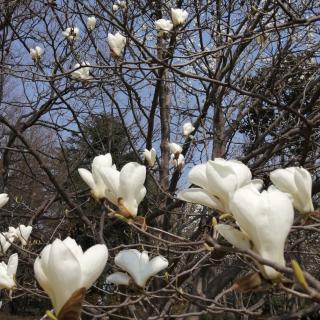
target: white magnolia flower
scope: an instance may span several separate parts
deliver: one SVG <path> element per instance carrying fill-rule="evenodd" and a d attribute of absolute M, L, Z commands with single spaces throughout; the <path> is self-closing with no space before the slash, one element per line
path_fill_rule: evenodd
<path fill-rule="evenodd" d="M 150 167 L 153 167 L 156 161 L 156 152 L 154 148 L 153 148 L 150 150 L 145 149 L 143 155 L 144 153 L 144 157 Z"/>
<path fill-rule="evenodd" d="M 189 137 L 191 134 L 195 129 L 195 127 L 191 124 L 193 123 L 187 122 L 189 123 L 185 123 L 183 126 L 183 135 L 187 137 Z"/>
<path fill-rule="evenodd" d="M 185 159 L 183 155 L 181 154 L 180 154 L 177 156 L 173 154 L 171 154 L 171 162 L 174 167 L 181 171 L 182 167 L 183 168 L 185 164 Z"/>
<path fill-rule="evenodd" d="M 50 298 L 56 314 L 58 315 L 61 309 L 75 291 L 82 288 L 90 288 L 100 275 L 105 267 L 108 257 L 108 248 L 104 245 L 98 244 L 91 247 L 84 253 L 82 249 L 72 238 L 68 237 L 63 241 L 56 239 L 53 243 L 46 246 L 41 252 L 39 257 L 35 260 L 34 267 L 35 276 L 41 287 L 43 288 Z"/>
<path fill-rule="evenodd" d="M 253 249 L 262 257 L 285 267 L 284 250 L 285 242 L 288 235 L 294 219 L 294 212 L 291 200 L 289 196 L 272 186 L 266 191 L 260 192 L 252 185 L 248 185 L 237 190 L 233 196 L 230 205 L 231 210 L 238 224 L 248 238 L 253 244 Z M 278 277 L 278 272 L 271 267 L 267 266 L 262 266 L 262 272 L 268 278 L 273 279 Z M 236 246 L 244 246 L 245 240 L 233 243 L 232 244 Z M 239 236 L 234 234 L 235 239 Z"/>
<path fill-rule="evenodd" d="M 20 241 L 22 245 L 22 246 L 26 246 L 28 240 L 31 234 L 32 230 L 32 226 L 26 226 L 22 224 L 16 228 L 16 233 L 17 237 Z"/>
<path fill-rule="evenodd" d="M 16 253 L 9 257 L 8 264 L 6 264 L 3 262 L 0 263 L 0 289 L 7 289 L 11 290 L 12 289 L 16 286 L 15 279 L 18 263 L 18 254 Z"/>
<path fill-rule="evenodd" d="M 278 169 L 270 173 L 270 178 L 273 183 L 278 189 L 291 195 L 293 199 L 293 205 L 299 212 L 304 213 L 310 212 L 314 211 L 312 200 L 312 179 L 310 173 L 305 169 L 301 167 L 291 167 L 284 169 Z"/>
<path fill-rule="evenodd" d="M 175 155 L 180 155 L 178 154 L 182 153 L 182 147 L 179 145 L 175 143 L 169 143 L 170 152 Z"/>
<path fill-rule="evenodd" d="M 175 27 L 176 26 L 182 25 L 184 24 L 188 17 L 188 12 L 185 10 L 181 9 L 177 9 L 171 8 L 171 13 L 172 21 Z"/>
<path fill-rule="evenodd" d="M 6 237 L 6 233 L 0 233 L 0 255 L 4 255 L 11 245 L 12 244 L 8 241 L 7 240 L 8 238 Z"/>
<path fill-rule="evenodd" d="M 78 63 L 74 66 L 74 70 L 71 74 L 71 76 L 73 79 L 80 80 L 87 80 L 91 78 L 90 73 L 91 67 L 90 69 L 90 65 L 88 62 L 84 62 L 80 64 Z"/>
<path fill-rule="evenodd" d="M 106 186 L 101 176 L 101 172 L 104 172 L 108 168 L 112 168 L 112 158 L 110 153 L 104 155 L 100 155 L 94 158 L 92 164 L 92 174 L 88 169 L 79 168 L 78 171 L 81 177 L 87 185 L 91 188 L 91 192 L 93 197 L 98 200 L 106 198 L 105 194 Z"/>
<path fill-rule="evenodd" d="M 110 154 L 106 154 L 105 156 L 99 156 L 94 158 L 92 165 L 92 172 L 81 168 L 77 170 L 82 178 L 91 189 L 92 196 L 97 200 L 106 199 L 118 207 L 121 214 L 127 217 L 135 217 L 137 214 L 137 210 L 140 203 L 143 199 L 146 193 L 146 189 L 143 185 L 146 177 L 146 167 L 132 161 L 123 167 L 120 172 L 112 164 L 112 159 Z"/>
<path fill-rule="evenodd" d="M 233 194 L 236 190 L 249 183 L 255 184 L 258 189 L 262 187 L 262 181 L 258 180 L 251 180 L 252 176 L 248 167 L 239 161 L 233 160 L 225 160 L 217 157 L 214 161 L 210 161 L 205 164 L 197 165 L 190 170 L 188 177 L 190 182 L 201 188 L 191 188 L 181 191 L 177 195 L 179 199 L 194 203 L 202 204 L 215 209 L 221 212 L 230 213 L 229 202 Z"/>
<path fill-rule="evenodd" d="M 121 53 L 124 48 L 126 44 L 126 37 L 125 37 L 118 32 L 114 35 L 110 33 L 109 32 L 107 41 L 111 51 L 113 55 L 117 56 L 115 57 L 120 57 Z"/>
<path fill-rule="evenodd" d="M 94 16 L 90 16 L 92 17 L 88 17 L 87 22 L 87 27 L 89 31 L 91 31 L 95 28 L 97 20 L 96 19 Z"/>
<path fill-rule="evenodd" d="M 37 61 L 39 61 L 41 58 L 44 52 L 44 49 L 41 47 L 37 46 L 34 48 L 30 48 L 30 53 L 32 60 Z"/>
<path fill-rule="evenodd" d="M 110 275 L 106 278 L 106 281 L 117 285 L 124 285 L 128 286 L 130 282 L 131 278 L 130 277 L 127 273 L 120 272 L 116 272 Z"/>
<path fill-rule="evenodd" d="M 9 198 L 7 194 L 6 193 L 2 193 L 1 195 L 0 193 L 0 208 L 2 208 L 9 200 Z"/>
<path fill-rule="evenodd" d="M 231 244 L 236 247 L 240 249 L 252 249 L 250 240 L 247 234 L 244 232 L 233 227 L 229 225 L 223 224 L 217 224 L 214 228 L 215 230 L 219 232 L 220 235 L 224 238 Z"/>
<path fill-rule="evenodd" d="M 135 249 L 131 249 L 127 250 L 124 250 L 118 253 L 115 258 L 115 264 L 123 270 L 130 274 L 130 275 L 134 280 L 137 285 L 143 288 L 150 277 L 155 275 L 164 269 L 168 267 L 168 260 L 161 256 L 155 257 L 149 261 L 149 257 L 147 252 L 143 251 L 142 253 Z"/>
<path fill-rule="evenodd" d="M 73 41 L 79 39 L 80 35 L 80 31 L 79 28 L 75 27 L 68 27 L 64 32 L 63 30 L 62 35 L 70 41 Z"/>
<path fill-rule="evenodd" d="M 28 240 L 31 234 L 32 230 L 32 226 L 26 226 L 22 224 L 16 228 L 9 226 L 8 232 L 4 232 L 3 235 L 8 242 L 9 240 L 9 243 L 18 240 L 21 242 L 22 246 L 26 246 Z"/>
<path fill-rule="evenodd" d="M 144 186 L 146 175 L 146 167 L 134 162 L 130 162 L 123 167 L 120 172 L 113 168 L 106 168 L 101 175 L 101 176 L 106 187 L 105 196 L 109 201 L 118 207 L 121 214 L 126 217 L 136 217 L 139 205 L 143 199 L 146 193 L 146 189 Z"/>
<path fill-rule="evenodd" d="M 156 30 L 158 31 L 160 36 L 169 32 L 173 29 L 173 25 L 171 21 L 169 20 L 164 19 L 160 19 L 155 21 Z"/>
<path fill-rule="evenodd" d="M 112 9 L 113 11 L 117 11 L 119 8 L 120 7 L 116 4 L 113 4 Z"/>

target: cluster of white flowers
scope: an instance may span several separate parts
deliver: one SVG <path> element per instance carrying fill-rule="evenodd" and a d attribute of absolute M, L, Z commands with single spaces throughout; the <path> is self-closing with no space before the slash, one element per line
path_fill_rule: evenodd
<path fill-rule="evenodd" d="M 176 143 L 169 143 L 170 153 L 171 153 L 170 160 L 173 166 L 177 169 L 181 171 L 181 170 L 185 164 L 185 159 L 182 153 L 182 147 Z M 144 158 L 150 167 L 153 167 L 156 161 L 156 151 L 153 147 L 151 150 L 145 149 L 143 153 Z M 194 137 L 190 134 L 194 132 L 195 128 L 190 122 L 188 122 L 184 124 L 182 128 L 183 134 L 186 138 L 192 138 Z"/>
<path fill-rule="evenodd" d="M 214 229 L 236 248 L 253 250 L 263 258 L 283 266 L 285 265 L 284 252 L 285 242 L 293 222 L 295 208 L 302 213 L 314 211 L 311 195 L 312 180 L 308 171 L 303 168 L 295 167 L 274 170 L 269 177 L 274 184 L 262 192 L 263 180 L 253 179 L 250 169 L 240 161 L 218 159 L 192 167 L 188 179 L 196 186 L 179 192 L 178 198 L 190 202 L 205 205 L 222 213 L 231 213 L 237 224 L 217 224 Z M 72 239 L 68 237 L 63 241 L 57 239 L 45 246 L 34 264 L 35 277 L 50 298 L 57 316 L 72 297 L 79 290 L 84 294 L 86 289 L 90 288 L 104 270 L 108 257 L 108 250 L 106 245 L 97 244 L 85 251 Z M 107 200 L 118 208 L 120 214 L 129 218 L 136 218 L 138 211 L 138 207 L 146 193 L 144 183 L 146 176 L 146 167 L 134 162 L 127 163 L 119 172 L 113 162 L 110 154 L 94 157 L 92 164 L 92 172 L 82 168 L 78 169 L 81 177 L 91 189 L 94 198 L 101 201 Z M 105 281 L 119 285 L 128 285 L 133 281 L 137 286 L 144 288 L 150 278 L 168 267 L 169 261 L 162 256 L 156 256 L 150 260 L 147 251 L 140 252 L 135 249 L 121 250 L 115 257 L 115 265 L 122 270 L 109 275 Z M 16 253 L 10 256 L 8 263 L 2 262 L 0 266 L 0 288 L 11 290 L 16 286 L 15 278 L 18 262 L 18 256 Z M 31 226 L 20 225 L 16 228 L 12 227 L 1 235 L 9 244 L 18 238 L 22 245 L 26 245 L 32 230 Z M 176 162 L 176 167 L 181 166 L 182 147 L 174 142 L 169 144 L 172 160 Z M 280 275 L 274 268 L 264 265 L 259 265 L 262 274 L 268 279 L 277 279 Z M 151 167 L 155 164 L 156 156 L 154 148 L 145 151 L 145 159 Z M 188 137 L 195 129 L 190 122 L 183 126 L 183 134 Z M 0 194 L 0 208 L 8 202 L 7 194 Z"/>
<path fill-rule="evenodd" d="M 161 34 L 168 32 L 172 30 L 173 26 L 179 26 L 185 23 L 188 16 L 187 11 L 180 9 L 173 9 L 172 7 L 171 11 L 172 19 L 173 24 L 169 21 L 164 19 L 160 19 L 155 22 L 156 28 Z M 111 53 L 115 58 L 119 58 L 125 46 L 126 46 L 127 40 L 120 32 L 116 32 L 116 34 L 109 33 L 107 38 L 107 42 L 111 51 Z M 79 80 L 86 80 L 90 78 L 89 71 L 89 63 L 85 62 L 86 63 L 76 64 L 74 69 L 79 69 L 74 71 L 71 75 L 74 79 Z M 61 33 L 68 41 L 73 42 L 80 38 L 80 29 L 77 27 L 69 27 Z M 36 62 L 40 61 L 44 51 L 42 47 L 37 46 L 34 48 L 30 48 L 30 54 L 32 59 Z M 97 21 L 94 16 L 87 17 L 87 27 L 90 32 L 93 31 L 96 26 Z M 117 3 L 113 4 L 112 8 L 115 12 L 120 8 L 126 8 L 126 2 L 117 0 Z M 84 66 L 83 69 L 79 67 Z"/>
<path fill-rule="evenodd" d="M 26 245 L 32 231 L 32 226 L 26 226 L 21 224 L 17 228 L 9 227 L 8 231 L 0 233 L 0 255 L 4 255 L 7 251 L 11 245 L 15 240 L 19 240 L 22 246 Z M 16 286 L 15 277 L 17 269 L 18 263 L 18 254 L 14 253 L 9 257 L 7 265 L 3 260 L 0 264 L 0 289 L 5 289 L 12 290 Z M 8 202 L 9 198 L 7 194 L 3 193 L 4 194 L 0 194 L 0 209 Z"/>
<path fill-rule="evenodd" d="M 20 241 L 20 242 L 22 246 L 26 246 L 27 243 L 32 231 L 32 226 L 26 226 L 22 224 L 15 228 L 10 226 L 8 230 L 8 232 L 4 232 L 3 235 L 11 242 L 15 241 L 16 240 Z"/>
<path fill-rule="evenodd" d="M 166 19 L 159 19 L 155 21 L 156 30 L 158 31 L 159 36 L 163 36 L 169 32 L 174 28 L 172 27 L 177 27 L 183 25 L 186 21 L 188 17 L 188 12 L 185 10 L 177 8 L 171 8 L 171 21 Z"/>
<path fill-rule="evenodd" d="M 21 224 L 16 228 L 9 226 L 8 231 L 4 232 L 0 232 L 0 255 L 4 255 L 10 247 L 12 242 L 16 241 L 17 239 L 21 244 L 22 246 L 26 246 L 28 240 L 32 231 L 32 226 L 26 226 L 22 224 Z M 9 198 L 7 194 L 3 193 L 4 194 L 0 194 L 0 208 L 1 208 L 8 202 Z"/>
<path fill-rule="evenodd" d="M 11 289 L 15 286 L 14 275 L 16 273 L 17 265 L 17 263 L 14 269 L 12 266 L 15 259 L 16 261 L 17 254 L 14 254 L 16 255 L 10 257 L 7 265 L 5 262 L 1 262 L 0 267 L 0 289 Z M 11 244 L 8 240 L 7 242 L 6 236 L 1 233 L 0 234 L 0 255 L 2 255 L 6 253 Z M 1 208 L 8 202 L 9 198 L 7 194 L 3 193 L 4 194 L 0 194 L 0 208 Z"/>
<path fill-rule="evenodd" d="M 121 8 L 126 9 L 127 7 L 126 1 L 117 0 L 112 6 L 112 10 L 115 11 L 119 10 L 119 8 Z"/>
<path fill-rule="evenodd" d="M 285 242 L 293 222 L 294 214 L 294 208 L 303 213 L 314 211 L 311 195 L 312 180 L 309 172 L 303 168 L 295 167 L 274 170 L 269 177 L 274 184 L 268 190 L 260 191 L 263 187 L 263 180 L 253 180 L 249 167 L 238 161 L 217 158 L 213 161 L 195 166 L 189 173 L 189 180 L 196 186 L 179 192 L 177 196 L 182 200 L 207 206 L 213 208 L 222 213 L 231 213 L 235 219 L 240 230 L 230 225 L 218 224 L 215 228 L 221 235 L 233 245 L 241 249 L 253 249 L 262 257 L 283 266 L 285 265 L 284 252 Z M 263 275 L 273 280 L 279 276 L 278 272 L 269 266 L 260 266 Z"/>
<path fill-rule="evenodd" d="M 89 289 L 99 277 L 104 269 L 108 259 L 108 250 L 106 245 L 96 244 L 84 252 L 74 239 L 68 237 L 64 240 L 55 239 L 53 243 L 46 245 L 35 261 L 34 267 L 35 276 L 40 285 L 49 296 L 55 310 L 57 316 L 74 293 L 81 289 Z M 115 256 L 115 264 L 128 273 L 117 272 L 107 277 L 106 281 L 114 283 L 118 285 L 128 285 L 132 277 L 137 285 L 144 288 L 149 278 L 157 274 L 168 266 L 168 262 L 164 257 L 160 256 L 155 257 L 149 261 L 148 253 L 144 251 L 141 253 L 136 250 L 122 250 Z M 10 276 L 11 272 L 8 264 L 9 276 L 6 276 L 2 282 L 9 283 L 13 287 L 15 283 Z M 1 274 L 1 264 L 0 266 L 0 276 Z"/>
<path fill-rule="evenodd" d="M 21 245 L 24 246 L 26 245 L 32 231 L 32 226 L 26 226 L 22 224 L 15 228 L 10 226 L 7 232 L 4 232 L 0 233 L 0 255 L 5 254 L 11 245 L 11 243 L 15 241 L 16 240 L 20 241 Z"/>
<path fill-rule="evenodd" d="M 283 266 L 285 265 L 284 250 L 286 241 L 294 220 L 294 209 L 303 214 L 314 211 L 312 200 L 312 179 L 308 171 L 300 167 L 292 167 L 284 169 L 278 169 L 270 173 L 270 179 L 273 184 L 267 190 L 263 190 L 263 180 L 253 179 L 250 169 L 239 161 L 219 158 L 193 167 L 187 176 L 194 186 L 178 193 L 178 199 L 207 206 L 223 214 L 231 215 L 236 223 L 215 225 L 215 231 L 237 248 L 245 250 L 252 250 L 265 259 Z M 45 246 L 33 264 L 35 277 L 50 298 L 57 316 L 75 292 L 82 289 L 89 289 L 102 273 L 108 260 L 108 247 L 103 244 L 94 245 L 84 252 L 74 239 L 68 237 L 64 240 L 57 239 Z M 129 162 L 119 171 L 112 162 L 111 153 L 93 158 L 91 172 L 83 168 L 78 169 L 80 176 L 90 188 L 93 198 L 101 203 L 107 201 L 116 207 L 117 213 L 127 218 L 135 218 L 138 214 L 138 208 L 146 194 L 145 182 L 146 176 L 146 167 L 135 162 Z M 150 260 L 147 252 L 130 249 L 120 251 L 114 258 L 115 265 L 122 270 L 109 275 L 105 281 L 119 285 L 128 285 L 133 281 L 137 286 L 144 288 L 150 278 L 168 267 L 169 261 L 161 255 L 154 257 Z M 33 227 L 20 224 L 17 228 L 10 226 L 6 232 L 0 232 L 0 255 L 5 255 L 13 242 L 17 240 L 26 247 Z M 154 23 L 159 37 L 163 36 L 185 24 L 188 18 L 188 11 L 178 8 L 171 8 L 171 20 L 161 18 Z M 12 290 L 16 285 L 15 277 L 18 264 L 18 253 L 13 253 L 6 262 L 0 262 L 0 289 Z M 108 32 L 107 43 L 114 58 L 120 58 L 129 40 L 119 32 L 113 34 Z M 180 172 L 185 164 L 182 146 L 172 141 L 169 145 L 170 151 L 170 162 Z M 82 81 L 89 80 L 91 67 L 89 62 L 76 63 L 70 74 L 73 79 Z M 80 28 L 72 26 L 61 32 L 70 45 L 80 38 Z M 264 265 L 259 265 L 264 278 L 277 279 L 280 275 L 274 268 Z M 153 167 L 157 161 L 156 149 L 144 150 L 144 158 L 149 167 Z M 38 63 L 44 54 L 44 49 L 38 45 L 30 49 L 31 60 Z M 192 139 L 195 128 L 191 122 L 183 123 L 182 133 L 186 139 Z M 97 20 L 95 16 L 87 17 L 87 29 L 91 32 L 96 28 Z M 127 8 L 127 2 L 118 0 L 112 6 L 113 11 Z M 8 202 L 8 194 L 0 194 L 0 209 Z M 209 56 L 208 60 L 212 69 L 215 65 L 215 59 Z M 306 75 L 301 75 L 299 80 L 304 80 Z"/>
<path fill-rule="evenodd" d="M 170 160 L 172 164 L 177 170 L 181 171 L 183 167 L 185 164 L 185 159 L 183 153 L 182 155 L 182 151 L 183 151 L 181 146 L 175 143 L 170 143 L 169 145 L 171 156 L 170 155 Z"/>
<path fill-rule="evenodd" d="M 56 315 L 58 315 L 74 293 L 91 287 L 101 274 L 106 264 L 108 257 L 108 248 L 104 245 L 94 245 L 85 252 L 74 240 L 68 237 L 63 241 L 58 239 L 44 248 L 34 263 L 34 270 L 36 279 L 49 296 L 54 307 Z M 112 162 L 111 154 L 96 156 L 92 163 L 92 172 L 82 168 L 78 169 L 80 175 L 90 188 L 94 198 L 101 200 L 106 199 L 118 207 L 120 213 L 127 217 L 136 217 L 138 206 L 146 194 L 144 184 L 146 172 L 145 167 L 135 162 L 127 163 L 120 172 Z M 136 250 L 122 250 L 115 256 L 115 264 L 127 273 L 117 272 L 107 277 L 107 281 L 119 285 L 123 284 L 128 285 L 132 277 L 137 285 L 144 288 L 148 279 L 167 267 L 169 262 L 162 256 L 154 257 L 150 262 L 147 252 L 140 252 Z"/>

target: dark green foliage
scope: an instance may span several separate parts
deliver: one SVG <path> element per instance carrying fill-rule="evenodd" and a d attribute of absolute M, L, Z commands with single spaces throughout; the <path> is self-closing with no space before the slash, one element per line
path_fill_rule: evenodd
<path fill-rule="evenodd" d="M 307 86 L 312 80 L 319 66 L 307 51 L 302 54 L 289 54 L 285 57 L 277 57 L 271 67 L 260 68 L 256 75 L 246 80 L 246 90 L 253 91 L 267 97 L 271 100 L 277 100 L 279 105 L 273 106 L 254 98 L 248 100 L 248 113 L 242 120 L 239 131 L 246 136 L 250 143 L 244 145 L 244 151 L 246 155 L 264 144 L 282 143 L 286 142 L 285 149 L 280 148 L 274 154 L 282 157 L 285 153 L 290 160 L 290 156 L 304 155 L 304 159 L 313 149 L 314 142 L 312 137 L 313 131 L 303 121 L 299 114 L 306 118 L 313 114 L 319 106 L 319 102 L 311 101 L 311 92 L 313 88 Z M 290 130 L 298 126 L 300 128 L 299 132 L 291 134 Z M 294 134 L 299 135 L 293 139 Z"/>
<path fill-rule="evenodd" d="M 126 132 L 119 120 L 108 115 L 100 114 L 101 115 L 96 115 L 85 121 L 82 126 L 82 133 L 75 134 L 68 140 L 68 146 L 69 156 L 75 160 L 81 160 L 81 165 L 89 167 L 94 157 L 101 154 L 111 153 L 113 161 L 116 165 L 118 169 L 128 162 L 136 160 L 134 154 L 131 150 L 129 140 Z"/>

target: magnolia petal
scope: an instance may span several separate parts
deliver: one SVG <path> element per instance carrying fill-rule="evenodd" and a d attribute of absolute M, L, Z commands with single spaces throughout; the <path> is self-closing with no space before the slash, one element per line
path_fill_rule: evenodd
<path fill-rule="evenodd" d="M 207 177 L 210 182 L 210 191 L 220 199 L 226 204 L 229 202 L 230 195 L 231 195 L 239 188 L 250 182 L 252 176 L 249 168 L 242 163 L 238 161 L 234 160 L 226 160 L 218 158 L 213 161 L 208 161 L 206 168 L 206 173 Z"/>
<path fill-rule="evenodd" d="M 96 156 L 93 160 L 92 165 L 92 169 L 98 169 L 110 167 L 112 166 L 112 157 L 110 153 L 106 153 L 108 154 Z"/>
<path fill-rule="evenodd" d="M 143 200 L 145 196 L 147 191 L 145 187 L 144 187 L 140 189 L 140 191 L 136 196 L 137 203 L 139 203 Z"/>
<path fill-rule="evenodd" d="M 15 282 L 13 276 L 14 275 L 9 275 L 7 272 L 7 265 L 3 262 L 1 262 L 0 265 L 0 289 L 11 289 L 15 286 Z"/>
<path fill-rule="evenodd" d="M 153 276 L 168 267 L 169 263 L 167 259 L 162 256 L 157 256 L 150 260 L 149 264 L 148 265 L 149 276 Z"/>
<path fill-rule="evenodd" d="M 107 262 L 108 256 L 108 250 L 106 246 L 102 244 L 98 244 L 89 248 L 83 255 L 80 261 L 82 281 L 81 286 L 82 287 L 90 288 L 92 285 L 98 278 L 101 274 Z"/>
<path fill-rule="evenodd" d="M 249 184 L 253 186 L 253 187 L 259 191 L 261 191 L 263 187 L 264 183 L 263 180 L 259 179 L 254 179 L 250 181 Z"/>
<path fill-rule="evenodd" d="M 109 201 L 115 205 L 117 205 L 118 201 L 118 197 L 120 178 L 120 172 L 111 166 L 110 168 L 106 168 L 102 171 L 100 173 L 106 188 L 105 189 L 105 195 L 108 200 Z"/>
<path fill-rule="evenodd" d="M 230 206 L 231 210 L 239 225 L 248 235 L 254 246 L 254 250 L 260 254 L 264 258 L 277 263 L 281 265 L 285 265 L 284 254 L 284 248 L 285 242 L 293 222 L 294 212 L 290 198 L 284 193 L 273 187 L 261 193 L 252 186 L 246 186 L 239 189 L 234 193 Z M 265 273 L 269 278 L 273 278 L 278 274 L 266 266 Z"/>
<path fill-rule="evenodd" d="M 276 187 L 283 192 L 290 194 L 293 200 L 293 205 L 298 211 L 303 213 L 313 211 L 314 209 L 312 201 L 312 179 L 310 173 L 302 167 L 290 167 L 283 169 L 277 169 L 270 173 L 270 178 Z"/>
<path fill-rule="evenodd" d="M 146 175 L 146 167 L 134 162 L 130 162 L 123 167 L 120 173 L 120 181 L 118 197 L 122 198 L 124 207 L 128 210 L 133 217 L 137 216 L 137 211 L 139 203 L 140 203 L 142 194 L 144 194 L 140 192 L 146 188 L 143 185 L 145 181 Z"/>
<path fill-rule="evenodd" d="M 35 276 L 40 285 L 45 291 L 48 295 L 51 301 L 53 306 L 56 306 L 56 300 L 52 286 L 46 274 L 47 272 L 49 261 L 49 257 L 51 250 L 51 244 L 47 245 L 47 247 L 46 245 L 37 258 L 34 265 L 34 270 Z"/>
<path fill-rule="evenodd" d="M 247 249 L 251 249 L 250 239 L 249 239 L 247 235 L 240 231 L 229 225 L 223 224 L 219 224 L 215 226 L 215 231 L 216 229 L 223 238 L 224 238 L 231 244 L 235 247 L 246 250 Z"/>
<path fill-rule="evenodd" d="M 237 177 L 238 185 L 237 183 L 237 188 L 239 188 L 247 184 L 252 178 L 252 174 L 250 170 L 245 164 L 240 161 L 236 160 L 230 160 L 228 161 Z M 260 179 L 256 179 L 257 181 Z"/>
<path fill-rule="evenodd" d="M 5 254 L 7 250 L 8 250 L 11 245 L 11 243 L 7 241 L 5 232 L 4 235 L 0 233 L 0 255 L 1 255 Z"/>
<path fill-rule="evenodd" d="M 291 169 L 293 168 L 287 168 L 285 169 L 277 169 L 271 172 L 270 175 L 270 179 L 275 186 L 280 190 L 284 192 L 289 192 L 287 193 L 295 194 L 297 191 L 296 186 L 294 182 L 294 170 Z"/>
<path fill-rule="evenodd" d="M 188 175 L 188 178 L 191 183 L 196 185 L 200 187 L 209 191 L 210 193 L 210 185 L 208 182 L 207 176 L 206 173 L 206 164 L 201 164 L 193 167 L 190 171 Z"/>
<path fill-rule="evenodd" d="M 8 202 L 9 198 L 7 194 L 6 193 L 2 193 L 1 195 L 0 193 L 0 208 L 1 208 Z"/>
<path fill-rule="evenodd" d="M 92 173 L 86 169 L 82 168 L 79 168 L 78 171 L 79 174 L 86 184 L 88 185 L 90 189 L 94 190 L 96 186 L 95 181 L 94 181 Z"/>
<path fill-rule="evenodd" d="M 177 195 L 178 199 L 193 203 L 196 203 L 202 205 L 224 212 L 224 209 L 223 205 L 220 200 L 216 197 L 210 194 L 205 190 L 200 188 L 188 188 L 190 189 L 180 191 Z"/>
<path fill-rule="evenodd" d="M 127 273 L 120 272 L 116 272 L 110 275 L 106 278 L 106 281 L 117 285 L 124 285 L 128 286 L 130 282 L 131 278 L 130 277 Z"/>
<path fill-rule="evenodd" d="M 50 252 L 49 259 L 47 267 L 46 274 L 48 278 L 52 284 L 53 293 L 56 299 L 56 305 L 54 305 L 56 313 L 58 314 L 60 310 L 76 289 L 81 288 L 81 269 L 79 261 L 75 258 L 73 254 L 65 244 L 61 240 L 57 239 L 52 243 Z"/>
<path fill-rule="evenodd" d="M 77 244 L 75 240 L 70 237 L 67 237 L 64 241 L 63 239 L 63 243 L 69 250 L 73 255 L 75 259 L 77 259 L 80 263 L 80 259 L 81 259 L 83 255 L 83 251 L 80 245 Z"/>
<path fill-rule="evenodd" d="M 46 246 L 45 246 L 43 250 L 41 252 L 38 258 L 41 265 L 41 267 L 46 274 L 48 268 L 49 262 L 49 258 L 51 250 L 51 244 L 50 244 Z"/>
<path fill-rule="evenodd" d="M 294 177 L 294 181 L 297 187 L 297 197 L 300 201 L 299 200 L 299 205 L 299 209 L 297 205 L 297 209 L 301 212 L 310 212 L 314 211 L 314 207 L 312 201 L 312 179 L 310 173 L 305 169 L 301 167 L 297 168 Z"/>
<path fill-rule="evenodd" d="M 9 258 L 7 266 L 7 273 L 10 277 L 11 276 L 15 275 L 17 270 L 18 264 L 18 255 L 17 253 L 13 253 Z"/>
<path fill-rule="evenodd" d="M 115 264 L 123 270 L 126 271 L 132 276 L 132 274 L 137 273 L 139 272 L 140 266 L 139 262 L 141 254 L 138 250 L 134 249 L 129 249 L 127 250 L 123 250 L 118 253 L 115 258 Z"/>

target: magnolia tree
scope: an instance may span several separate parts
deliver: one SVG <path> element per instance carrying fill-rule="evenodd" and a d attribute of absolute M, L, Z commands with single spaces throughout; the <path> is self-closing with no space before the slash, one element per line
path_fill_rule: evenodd
<path fill-rule="evenodd" d="M 245 1 L 191 1 L 187 0 L 123 1 L 85 0 L 11 1 L 0 2 L 1 59 L 0 70 L 0 169 L 1 185 L 0 266 L 1 312 L 31 313 L 34 319 L 189 319 L 246 319 L 251 318 L 294 319 L 318 314 L 320 300 L 319 247 L 319 144 L 320 106 L 319 56 L 320 4 L 317 0 Z"/>

